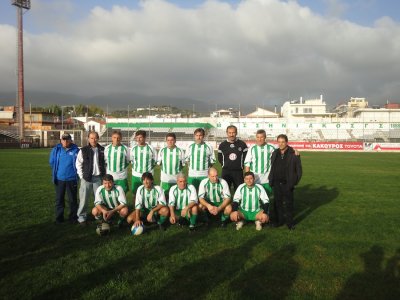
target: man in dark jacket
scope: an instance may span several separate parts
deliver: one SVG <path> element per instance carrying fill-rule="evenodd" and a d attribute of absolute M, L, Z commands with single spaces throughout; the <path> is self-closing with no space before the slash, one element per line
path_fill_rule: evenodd
<path fill-rule="evenodd" d="M 56 193 L 55 210 L 56 218 L 55 222 L 58 224 L 64 222 L 65 194 L 67 192 L 70 210 L 69 216 L 69 220 L 71 223 L 75 223 L 77 219 L 77 182 L 78 178 L 75 164 L 79 149 L 72 141 L 71 135 L 67 133 L 62 135 L 60 142 L 51 151 L 49 162 L 52 169 L 52 180 L 55 185 Z"/>
<path fill-rule="evenodd" d="M 102 185 L 102 178 L 106 172 L 105 165 L 104 148 L 98 142 L 99 137 L 97 132 L 91 131 L 88 136 L 88 145 L 81 148 L 76 161 L 76 167 L 80 180 L 81 178 L 79 193 L 79 206 L 77 214 L 78 216 L 78 222 L 82 225 L 87 225 L 87 209 L 90 193 L 94 195 L 98 187 Z"/>
<path fill-rule="evenodd" d="M 295 229 L 293 218 L 294 204 L 293 194 L 294 188 L 299 182 L 302 176 L 302 167 L 300 157 L 296 155 L 294 149 L 288 145 L 288 137 L 282 133 L 277 138 L 279 148 L 274 151 L 271 158 L 271 162 L 272 164 L 269 176 L 269 182 L 273 189 L 274 195 L 275 226 L 282 226 L 285 222 L 289 229 L 290 230 Z"/>

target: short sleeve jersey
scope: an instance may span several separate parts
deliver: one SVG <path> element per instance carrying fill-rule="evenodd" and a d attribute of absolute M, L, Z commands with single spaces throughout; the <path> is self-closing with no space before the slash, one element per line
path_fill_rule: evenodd
<path fill-rule="evenodd" d="M 176 178 L 177 174 L 181 172 L 182 168 L 185 164 L 184 152 L 181 148 L 177 147 L 172 148 L 164 147 L 159 151 L 157 163 L 159 165 L 161 165 L 161 182 L 170 183 L 176 183 Z"/>
<path fill-rule="evenodd" d="M 179 189 L 178 185 L 174 185 L 170 190 L 169 195 L 169 206 L 173 206 L 177 209 L 182 209 L 187 206 L 191 202 L 199 203 L 198 202 L 197 193 L 195 187 L 192 185 L 188 184 L 185 189 Z"/>
<path fill-rule="evenodd" d="M 95 200 L 94 202 L 95 206 L 98 205 L 102 205 L 108 208 L 109 209 L 113 209 L 122 204 L 126 205 L 126 196 L 121 186 L 115 185 L 113 187 L 110 191 L 107 191 L 103 185 L 97 188 L 95 195 Z"/>
<path fill-rule="evenodd" d="M 144 172 L 152 172 L 157 160 L 157 153 L 155 149 L 148 144 L 146 144 L 142 146 L 137 145 L 133 146 L 130 152 L 130 159 L 132 162 L 132 175 L 136 177 L 141 177 Z"/>
<path fill-rule="evenodd" d="M 135 209 L 140 209 L 142 208 L 151 209 L 155 207 L 159 204 L 166 205 L 166 201 L 164 193 L 160 186 L 156 185 L 151 188 L 150 190 L 146 189 L 144 185 L 141 185 L 138 189 L 136 193 L 135 204 Z"/>
<path fill-rule="evenodd" d="M 198 144 L 196 143 L 191 143 L 187 148 L 185 152 L 186 162 L 190 162 L 188 176 L 191 177 L 206 177 L 210 166 L 210 164 L 215 164 L 216 160 L 213 148 L 212 146 L 205 143 Z"/>
<path fill-rule="evenodd" d="M 127 171 L 129 164 L 129 148 L 124 145 L 114 146 L 111 144 L 105 147 L 105 161 L 107 166 L 106 170 L 107 174 L 111 174 L 115 180 L 127 179 Z"/>
<path fill-rule="evenodd" d="M 225 180 L 221 178 L 218 179 L 218 182 L 214 183 L 213 183 L 208 179 L 210 178 L 205 178 L 207 179 L 202 180 L 199 186 L 199 193 L 197 197 L 202 198 L 211 203 L 216 205 L 220 205 L 223 201 L 225 199 L 230 199 L 231 197 L 229 186 Z"/>
<path fill-rule="evenodd" d="M 268 177 L 271 167 L 271 158 L 272 154 L 275 149 L 274 145 L 266 144 L 262 146 L 252 145 L 249 149 L 245 159 L 245 166 L 250 167 L 250 171 L 254 173 L 256 182 L 261 184 L 269 182 Z"/>
<path fill-rule="evenodd" d="M 241 208 L 244 210 L 252 212 L 256 211 L 260 209 L 260 202 L 264 204 L 269 203 L 269 199 L 266 193 L 264 187 L 259 184 L 255 184 L 254 186 L 250 187 L 247 186 L 246 183 L 242 183 L 237 189 L 235 193 L 233 201 L 239 203 Z"/>

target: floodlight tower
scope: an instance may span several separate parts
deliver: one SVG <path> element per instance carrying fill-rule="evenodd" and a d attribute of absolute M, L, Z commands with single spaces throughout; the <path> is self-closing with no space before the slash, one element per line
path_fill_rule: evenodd
<path fill-rule="evenodd" d="M 18 109 L 17 113 L 19 126 L 19 131 L 20 141 L 24 140 L 24 75 L 23 52 L 23 10 L 29 10 L 31 6 L 30 0 L 11 0 L 12 5 L 16 6 L 17 10 L 18 32 L 18 45 L 17 50 L 18 54 L 17 65 L 18 89 L 17 104 Z"/>

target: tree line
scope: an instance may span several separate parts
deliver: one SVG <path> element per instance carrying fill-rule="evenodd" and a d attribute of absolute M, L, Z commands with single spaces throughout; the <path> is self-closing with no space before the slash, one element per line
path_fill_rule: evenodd
<path fill-rule="evenodd" d="M 61 117 L 63 113 L 65 118 L 69 116 L 74 117 L 79 117 L 87 115 L 90 116 L 104 116 L 104 111 L 101 107 L 94 105 L 89 105 L 79 104 L 77 105 L 71 105 L 65 106 L 55 105 L 43 106 L 45 107 L 38 106 L 32 107 L 32 112 L 49 112 Z"/>

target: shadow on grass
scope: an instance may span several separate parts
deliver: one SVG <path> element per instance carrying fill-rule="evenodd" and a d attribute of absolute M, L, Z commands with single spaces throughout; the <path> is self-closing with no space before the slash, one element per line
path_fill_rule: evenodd
<path fill-rule="evenodd" d="M 185 251 L 191 247 L 192 243 L 197 242 L 206 236 L 206 233 L 197 232 L 190 236 L 187 230 L 182 230 L 176 234 L 160 240 L 155 239 L 149 242 L 142 241 L 141 248 L 131 252 L 127 255 L 116 253 L 115 255 L 119 257 L 111 262 L 89 272 L 84 274 L 79 274 L 71 280 L 63 284 L 51 287 L 40 294 L 35 296 L 34 299 L 70 299 L 72 294 L 74 298 L 80 298 L 89 291 L 93 291 L 104 288 L 106 284 L 115 279 L 127 277 L 134 281 L 140 282 L 145 274 L 140 274 L 133 277 L 133 272 L 141 268 L 147 264 L 157 265 L 161 259 L 177 253 Z M 101 295 L 105 298 L 112 297 L 122 297 L 122 295 L 115 295 L 115 291 L 109 295 Z M 145 291 L 136 291 L 139 295 L 134 298 L 140 297 L 140 292 L 147 292 Z M 132 290 L 127 293 L 131 294 Z M 93 259 L 97 259 L 94 255 Z"/>
<path fill-rule="evenodd" d="M 384 252 L 382 247 L 375 245 L 366 252 L 359 255 L 364 261 L 364 272 L 352 275 L 345 284 L 343 289 L 337 297 L 337 299 L 400 299 L 400 249 L 397 249 L 396 254 L 388 260 L 385 270 L 383 267 Z"/>
<path fill-rule="evenodd" d="M 78 225 L 72 225 L 67 223 L 60 225 L 55 225 L 51 222 L 25 227 L 18 230 L 0 235 L 0 240 L 1 248 L 0 252 L 1 258 L 1 264 L 0 273 L 1 277 L 26 271 L 43 265 L 48 261 L 72 254 L 78 251 L 88 251 L 110 239 L 116 240 L 128 234 L 128 229 L 124 230 L 113 229 L 112 235 L 100 238 L 95 233 L 95 224 L 85 227 L 81 227 Z"/>
<path fill-rule="evenodd" d="M 298 224 L 301 222 L 317 209 L 322 206 L 328 204 L 334 200 L 338 197 L 339 193 L 338 189 L 336 187 L 332 188 L 327 188 L 326 186 L 314 187 L 311 185 L 305 185 L 299 187 L 294 190 L 294 207 L 295 211 L 294 218 L 294 222 Z"/>
<path fill-rule="evenodd" d="M 206 298 L 213 288 L 225 282 L 227 285 L 236 274 L 243 270 L 248 258 L 251 258 L 252 250 L 265 240 L 265 236 L 258 236 L 245 240 L 239 247 L 226 249 L 218 252 L 208 257 L 197 260 L 193 256 L 193 262 L 184 266 L 171 274 L 168 281 L 166 281 L 162 287 L 149 293 L 146 298 L 151 299 L 157 299 L 162 295 L 162 299 L 201 299 Z M 256 274 L 245 274 L 251 279 L 264 274 L 266 270 L 262 270 L 256 267 Z M 235 284 L 232 288 L 236 290 L 239 287 Z M 262 293 L 255 292 L 259 297 Z M 252 284 L 249 280 L 249 286 Z M 243 285 L 243 280 L 240 284 Z"/>
<path fill-rule="evenodd" d="M 231 283 L 231 289 L 238 291 L 238 299 L 284 299 L 286 298 L 296 279 L 299 269 L 299 265 L 293 258 L 296 252 L 296 248 L 292 243 L 281 248 L 273 253 L 262 262 L 249 269 Z"/>

